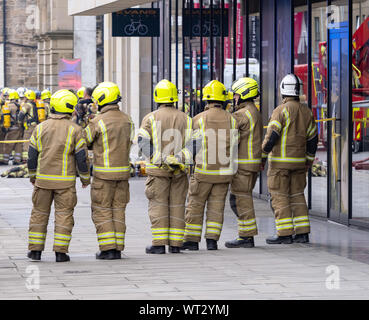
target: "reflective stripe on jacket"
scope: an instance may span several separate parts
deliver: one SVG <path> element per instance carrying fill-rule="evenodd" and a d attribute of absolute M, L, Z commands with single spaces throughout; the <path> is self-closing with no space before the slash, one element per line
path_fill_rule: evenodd
<path fill-rule="evenodd" d="M 88 152 L 86 142 L 83 136 L 81 128 L 70 120 L 70 116 L 66 115 L 61 115 L 51 114 L 49 120 L 43 122 L 36 127 L 30 139 L 30 147 L 37 151 L 38 155 L 37 171 L 29 168 L 30 179 L 36 177 L 36 186 L 45 189 L 66 189 L 75 185 L 77 171 L 76 166 L 76 154 L 82 151 L 86 160 L 84 167 L 87 169 L 78 173 L 83 184 L 87 185 L 90 181 L 89 167 L 88 162 Z"/>
<path fill-rule="evenodd" d="M 98 178 L 104 180 L 128 180 L 130 176 L 130 150 L 134 137 L 134 125 L 130 117 L 119 109 L 119 105 L 110 105 L 103 108 L 100 114 L 90 121 L 89 125 L 85 128 L 84 133 L 87 143 L 93 147 L 93 151 L 94 159 L 93 163 L 94 175 Z"/>
<path fill-rule="evenodd" d="M 253 102 L 245 102 L 238 107 L 236 112 L 233 115 L 237 122 L 239 130 L 240 136 L 238 151 L 238 171 L 249 171 L 256 172 L 260 171 L 260 165 L 262 161 L 262 153 L 261 149 L 263 132 L 263 126 L 260 112 L 258 110 Z"/>
<path fill-rule="evenodd" d="M 196 145 L 196 157 L 195 176 L 197 180 L 212 183 L 223 183 L 230 182 L 235 172 L 236 167 L 234 161 L 236 161 L 237 155 L 235 147 L 238 145 L 238 127 L 235 118 L 228 112 L 222 109 L 222 106 L 217 104 L 208 104 L 207 110 L 197 115 L 193 120 L 193 130 L 194 128 L 193 138 L 197 143 L 201 142 L 201 150 Z"/>
<path fill-rule="evenodd" d="M 190 144 L 192 133 L 192 119 L 183 112 L 170 105 L 161 105 L 157 110 L 146 115 L 142 122 L 138 137 L 151 142 L 152 153 L 150 156 L 150 161 L 146 166 L 148 175 L 170 177 L 175 175 L 163 166 L 165 160 L 168 155 L 177 155 L 182 159 L 182 163 L 187 164 L 191 164 L 193 158 Z"/>
<path fill-rule="evenodd" d="M 305 168 L 307 162 L 314 160 L 314 155 L 307 154 L 307 142 L 317 136 L 317 128 L 312 111 L 307 106 L 292 98 L 286 98 L 280 106 L 275 109 L 270 120 L 265 138 L 263 144 L 263 150 L 274 132 L 278 134 L 279 138 L 268 157 L 270 168 L 277 169 L 300 169 Z"/>

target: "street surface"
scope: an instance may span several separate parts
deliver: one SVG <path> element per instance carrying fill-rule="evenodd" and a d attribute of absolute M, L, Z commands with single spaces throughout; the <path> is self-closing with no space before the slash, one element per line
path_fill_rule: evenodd
<path fill-rule="evenodd" d="M 31 262 L 26 258 L 28 224 L 32 205 L 31 201 L 32 187 L 27 179 L 4 179 L 0 180 L 0 299 L 142 299 L 213 299 L 217 300 L 232 299 L 369 299 L 369 232 L 334 224 L 312 218 L 311 244 L 305 245 L 300 244 L 269 246 L 265 244 L 265 237 L 274 233 L 274 222 L 269 204 L 261 200 L 255 200 L 259 232 L 256 238 L 256 249 L 226 249 L 223 242 L 234 238 L 237 233 L 237 222 L 227 203 L 224 227 L 217 252 L 206 251 L 204 239 L 198 252 L 185 252 L 180 254 L 152 255 L 145 254 L 145 246 L 151 244 L 151 237 L 146 198 L 144 194 L 144 179 L 135 178 L 130 181 L 131 201 L 127 208 L 127 223 L 126 250 L 121 261 L 96 261 L 95 254 L 98 249 L 94 226 L 90 216 L 89 188 L 84 190 L 77 184 L 78 204 L 75 211 L 75 226 L 70 248 L 71 263 L 56 264 L 52 250 L 53 236 L 53 212 L 50 220 L 46 248 L 41 262 Z"/>

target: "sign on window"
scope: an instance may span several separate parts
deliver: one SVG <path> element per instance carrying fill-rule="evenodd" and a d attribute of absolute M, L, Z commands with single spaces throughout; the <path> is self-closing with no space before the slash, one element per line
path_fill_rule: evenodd
<path fill-rule="evenodd" d="M 160 37 L 160 9 L 136 8 L 138 9 L 126 9 L 112 14 L 112 37 Z"/>

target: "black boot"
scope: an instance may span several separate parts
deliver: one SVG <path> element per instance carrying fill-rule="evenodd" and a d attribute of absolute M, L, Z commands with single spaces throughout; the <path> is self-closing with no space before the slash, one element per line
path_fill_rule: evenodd
<path fill-rule="evenodd" d="M 34 261 L 39 261 L 41 260 L 41 256 L 42 252 L 40 251 L 29 251 L 27 255 L 27 257 Z"/>
<path fill-rule="evenodd" d="M 267 244 L 292 244 L 293 242 L 291 234 L 290 236 L 275 236 L 267 238 L 266 241 Z"/>
<path fill-rule="evenodd" d="M 70 261 L 70 257 L 65 253 L 55 252 L 56 260 L 56 262 L 66 262 Z"/>
<path fill-rule="evenodd" d="M 152 246 L 154 245 L 146 247 L 146 253 L 149 254 L 164 254 L 166 253 L 165 248 L 165 246 Z"/>
<path fill-rule="evenodd" d="M 115 259 L 121 259 L 121 251 L 115 250 Z"/>
<path fill-rule="evenodd" d="M 309 234 L 307 233 L 303 234 L 296 234 L 293 238 L 293 242 L 296 243 L 309 243 Z"/>
<path fill-rule="evenodd" d="M 169 252 L 172 253 L 180 253 L 180 247 L 170 246 L 169 247 Z"/>
<path fill-rule="evenodd" d="M 207 249 L 208 250 L 218 250 L 217 241 L 216 241 L 212 239 L 206 239 Z"/>
<path fill-rule="evenodd" d="M 252 248 L 255 246 L 254 243 L 254 237 L 240 237 L 232 241 L 228 241 L 224 244 L 228 248 Z"/>
<path fill-rule="evenodd" d="M 197 251 L 199 250 L 199 243 L 197 242 L 188 241 L 183 243 L 182 247 L 180 247 L 180 250 L 184 250 Z"/>
<path fill-rule="evenodd" d="M 103 260 L 112 260 L 116 259 L 116 250 L 114 249 L 110 249 L 112 250 L 103 251 L 99 251 L 101 252 L 96 253 L 96 259 Z"/>

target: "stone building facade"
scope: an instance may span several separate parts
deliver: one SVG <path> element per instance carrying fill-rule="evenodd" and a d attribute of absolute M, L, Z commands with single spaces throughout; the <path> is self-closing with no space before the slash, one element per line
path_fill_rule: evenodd
<path fill-rule="evenodd" d="M 37 88 L 37 41 L 34 37 L 36 32 L 35 27 L 37 22 L 36 5 L 37 0 L 0 0 L 0 88 L 5 86 L 17 88 L 23 86 L 33 88 Z M 4 28 L 4 15 L 5 17 L 5 31 Z M 4 32 L 6 42 L 4 45 Z"/>

